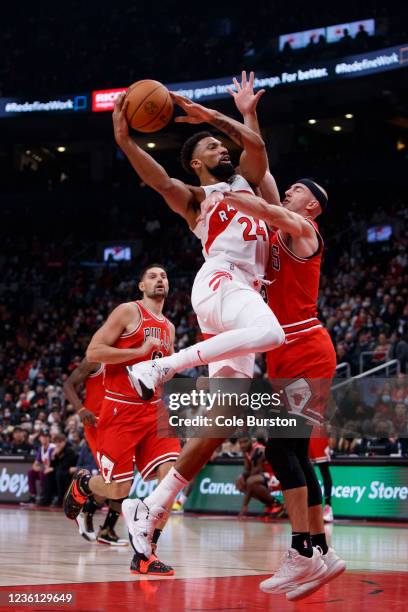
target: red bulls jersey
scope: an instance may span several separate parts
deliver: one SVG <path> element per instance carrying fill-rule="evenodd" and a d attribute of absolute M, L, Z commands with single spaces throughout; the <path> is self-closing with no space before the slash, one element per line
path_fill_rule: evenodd
<path fill-rule="evenodd" d="M 270 235 L 270 258 L 268 264 L 266 277 L 269 282 L 267 289 L 268 303 L 282 326 L 287 336 L 322 326 L 317 317 L 317 304 L 321 262 L 323 247 L 323 240 L 318 231 L 318 226 L 314 221 L 310 221 L 315 229 L 319 245 L 315 254 L 309 257 L 300 257 L 294 254 L 284 241 L 283 233 L 279 230 Z"/>
<path fill-rule="evenodd" d="M 97 371 L 91 374 L 85 381 L 85 397 L 84 406 L 98 417 L 99 415 L 105 392 L 103 382 L 104 365 L 102 363 Z"/>
<path fill-rule="evenodd" d="M 112 397 L 134 399 L 137 394 L 129 380 L 126 367 L 139 362 L 169 355 L 171 347 L 170 323 L 164 316 L 158 317 L 150 311 L 145 308 L 138 300 L 135 304 L 140 313 L 140 321 L 137 327 L 132 331 L 121 335 L 113 345 L 116 348 L 137 348 L 141 346 L 149 336 L 161 340 L 161 345 L 149 354 L 144 355 L 140 358 L 131 360 L 120 364 L 105 364 L 105 370 L 104 383 L 105 391 Z"/>

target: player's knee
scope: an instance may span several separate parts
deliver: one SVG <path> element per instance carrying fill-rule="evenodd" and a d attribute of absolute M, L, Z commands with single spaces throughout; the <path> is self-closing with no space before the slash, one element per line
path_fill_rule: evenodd
<path fill-rule="evenodd" d="M 265 351 L 277 348 L 283 344 L 285 340 L 285 333 L 275 317 L 271 314 L 271 316 L 262 317 L 254 322 L 256 329 L 254 333 L 256 339 L 255 341 L 259 347 L 260 350 Z"/>
<path fill-rule="evenodd" d="M 282 490 L 297 488 L 306 486 L 306 479 L 298 459 L 295 454 L 288 449 L 283 440 L 276 439 L 274 440 L 268 440 L 265 450 L 265 456 L 272 468 L 277 478 L 281 484 Z"/>
<path fill-rule="evenodd" d="M 322 495 L 321 488 L 314 469 L 312 463 L 308 457 L 303 457 L 300 462 L 305 479 L 308 492 L 308 505 L 309 507 L 317 505 L 322 503 Z"/>

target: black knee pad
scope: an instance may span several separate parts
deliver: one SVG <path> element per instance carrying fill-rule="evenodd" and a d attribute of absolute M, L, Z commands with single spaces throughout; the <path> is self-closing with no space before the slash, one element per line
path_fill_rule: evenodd
<path fill-rule="evenodd" d="M 266 443 L 265 455 L 281 485 L 283 491 L 290 489 L 306 486 L 306 480 L 295 452 L 295 441 L 290 439 L 271 439 Z"/>

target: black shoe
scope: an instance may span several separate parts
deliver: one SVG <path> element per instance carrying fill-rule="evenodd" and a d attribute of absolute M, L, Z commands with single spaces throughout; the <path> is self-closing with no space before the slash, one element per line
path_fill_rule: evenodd
<path fill-rule="evenodd" d="M 96 540 L 100 543 L 109 545 L 114 546 L 128 546 L 128 541 L 124 539 L 119 538 L 113 529 L 103 529 L 101 527 Z"/>
<path fill-rule="evenodd" d="M 148 560 L 144 555 L 139 553 L 135 553 L 133 557 L 131 562 L 130 569 L 131 573 L 138 574 L 147 574 L 154 575 L 169 576 L 174 575 L 174 569 L 171 567 L 166 565 L 160 561 L 153 552 Z"/>
<path fill-rule="evenodd" d="M 74 476 L 69 487 L 68 488 L 63 501 L 63 507 L 65 515 L 72 520 L 75 520 L 82 509 L 88 498 L 88 497 L 81 492 L 78 487 L 78 480 L 85 475 L 90 475 L 89 471 L 81 468 Z"/>

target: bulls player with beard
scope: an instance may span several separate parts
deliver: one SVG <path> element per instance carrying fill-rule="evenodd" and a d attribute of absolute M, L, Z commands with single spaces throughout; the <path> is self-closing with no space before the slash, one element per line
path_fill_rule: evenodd
<path fill-rule="evenodd" d="M 324 529 L 321 489 L 307 452 L 314 424 L 321 425 L 328 402 L 331 382 L 336 368 L 336 356 L 329 334 L 317 318 L 317 303 L 323 242 L 315 219 L 326 209 L 328 199 L 326 191 L 316 182 L 308 178 L 297 180 L 286 192 L 281 206 L 271 205 L 261 198 L 248 194 L 219 194 L 219 198 L 246 214 L 253 214 L 274 229 L 270 238 L 270 260 L 267 277 L 268 304 L 278 316 L 286 335 L 285 343 L 275 351 L 267 354 L 268 378 L 279 381 L 278 386 L 283 389 L 285 402 L 290 412 L 297 415 L 299 437 L 276 438 L 268 440 L 265 455 L 280 482 L 292 528 L 292 544 L 286 559 L 273 576 L 261 583 L 261 590 L 270 593 L 285 593 L 288 600 L 292 601 L 306 597 L 345 570 L 345 563 L 327 544 Z"/>
<path fill-rule="evenodd" d="M 274 349 L 284 342 L 284 333 L 277 319 L 262 299 L 260 293 L 269 251 L 266 223 L 255 220 L 251 215 L 242 215 L 233 208 L 222 203 L 208 214 L 201 207 L 201 203 L 213 192 L 243 191 L 253 194 L 250 184 L 258 184 L 266 172 L 267 161 L 264 143 L 261 137 L 241 123 L 178 95 L 172 94 L 172 99 L 187 113 L 182 117 L 177 117 L 176 121 L 197 124 L 206 122 L 223 131 L 243 149 L 238 170 L 232 165 L 227 148 L 209 132 L 201 132 L 188 139 L 180 152 L 184 169 L 197 178 L 201 186 L 192 186 L 170 177 L 162 167 L 130 138 L 126 118 L 127 102 L 123 95 L 117 99 L 113 116 L 115 138 L 142 181 L 161 194 L 169 207 L 185 219 L 190 229 L 202 243 L 204 262 L 195 279 L 192 291 L 192 303 L 205 340 L 170 356 L 148 361 L 127 369 L 141 398 L 149 398 L 162 383 L 184 369 L 209 364 L 210 377 L 249 380 L 253 376 L 255 353 Z M 167 513 L 175 496 L 199 471 L 210 458 L 220 442 L 219 438 L 192 438 L 186 444 L 179 459 L 153 494 L 145 500 L 126 500 L 123 505 L 138 518 L 134 523 L 132 540 L 139 551 L 149 556 L 151 548 L 151 540 L 157 518 Z"/>
<path fill-rule="evenodd" d="M 101 475 L 93 476 L 86 470 L 80 470 L 74 477 L 64 499 L 64 512 L 68 518 L 75 520 L 91 495 L 122 501 L 129 494 L 134 476 L 135 466 L 144 480 L 155 478 L 163 479 L 179 455 L 180 444 L 178 439 L 158 437 L 158 420 L 162 405 L 156 394 L 148 401 L 142 401 L 135 391 L 128 376 L 126 366 L 147 358 L 169 355 L 173 352 L 175 333 L 174 326 L 162 313 L 169 286 L 166 270 L 160 264 L 152 264 L 142 272 L 139 288 L 143 295 L 142 300 L 124 303 L 114 309 L 107 320 L 91 339 L 86 355 L 88 362 L 104 363 L 104 397 L 97 426 L 96 453 Z M 134 549 L 134 555 L 130 568 L 132 572 L 145 574 L 172 575 L 174 570 L 158 560 L 154 553 L 165 520 L 159 521 L 153 538 L 153 553 L 145 556 L 135 549 L 129 524 L 134 520 L 121 505 L 130 533 L 130 541 Z"/>

